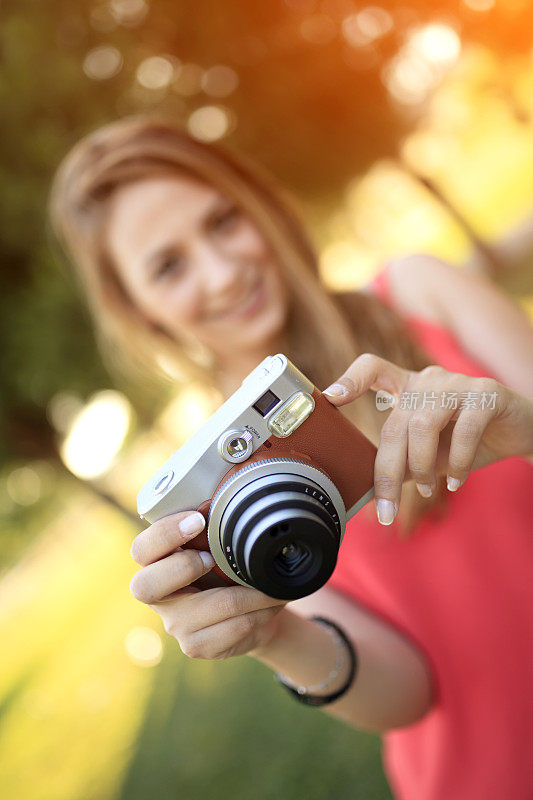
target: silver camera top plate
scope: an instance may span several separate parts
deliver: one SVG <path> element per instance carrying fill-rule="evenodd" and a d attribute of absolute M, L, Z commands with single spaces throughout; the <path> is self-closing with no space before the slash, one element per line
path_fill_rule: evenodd
<path fill-rule="evenodd" d="M 243 381 L 239 389 L 218 408 L 215 412 L 160 468 L 139 491 L 137 498 L 137 509 L 140 516 L 151 522 L 178 511 L 194 510 L 204 501 L 212 496 L 216 487 L 231 466 L 221 455 L 219 449 L 219 439 L 227 430 L 249 431 L 252 435 L 250 455 L 273 435 L 268 427 L 268 418 L 277 408 L 298 390 L 312 394 L 314 386 L 282 353 L 266 357 Z M 263 416 L 254 409 L 254 405 L 268 389 L 280 400 Z"/>

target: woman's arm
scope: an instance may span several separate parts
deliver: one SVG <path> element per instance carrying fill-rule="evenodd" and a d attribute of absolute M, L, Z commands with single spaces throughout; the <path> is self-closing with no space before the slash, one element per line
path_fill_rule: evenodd
<path fill-rule="evenodd" d="M 411 291 L 424 296 L 432 309 L 468 353 L 481 362 L 500 382 L 527 397 L 533 397 L 533 327 L 525 312 L 496 287 L 489 279 L 452 266 L 437 258 L 427 255 L 413 255 L 393 262 L 389 265 L 392 290 L 405 296 Z"/>
<path fill-rule="evenodd" d="M 323 708 L 354 726 L 378 731 L 410 724 L 424 714 L 430 706 L 430 680 L 425 661 L 411 644 L 391 626 L 327 586 L 307 597 L 288 603 L 246 586 L 236 585 L 200 590 L 197 584 L 215 564 L 212 554 L 186 546 L 205 528 L 205 519 L 201 513 L 185 511 L 163 517 L 136 536 L 131 549 L 132 556 L 142 568 L 132 577 L 131 590 L 134 597 L 154 609 L 161 617 L 166 631 L 177 640 L 183 653 L 192 658 L 220 660 L 249 653 L 297 684 L 310 686 L 325 681 L 336 662 L 337 654 L 333 638 L 321 625 L 301 615 L 322 614 L 337 620 L 352 640 L 359 657 L 359 669 L 352 687 L 341 697 Z M 331 693 L 343 685 L 348 673 L 348 659 L 335 686 L 328 687 L 324 694 Z"/>
<path fill-rule="evenodd" d="M 501 263 L 504 270 L 511 271 L 519 266 L 524 265 L 528 257 L 533 266 L 533 216 L 531 212 L 519 222 L 519 223 L 498 240 L 493 240 L 487 243 Z M 464 268 L 470 272 L 486 274 L 487 265 L 483 255 L 474 250 L 464 264 Z"/>
<path fill-rule="evenodd" d="M 383 731 L 408 725 L 418 720 L 430 709 L 432 700 L 432 685 L 427 662 L 418 649 L 392 627 L 345 596 L 326 586 L 309 596 L 289 603 L 276 617 L 279 626 L 276 634 L 267 645 L 251 651 L 249 655 L 261 661 L 293 683 L 310 686 L 322 681 L 328 676 L 336 661 L 336 649 L 331 635 L 319 624 L 309 619 L 312 614 L 330 618 L 341 626 L 353 643 L 358 657 L 358 670 L 352 687 L 337 700 L 319 708 L 331 716 L 345 721 L 355 727 L 376 731 Z M 347 676 L 347 663 L 342 674 L 337 677 L 335 684 L 316 694 L 328 694 L 343 686 Z"/>

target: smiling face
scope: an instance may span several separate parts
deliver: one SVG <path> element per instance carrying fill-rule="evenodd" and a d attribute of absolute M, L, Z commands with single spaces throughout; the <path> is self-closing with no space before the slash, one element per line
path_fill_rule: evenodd
<path fill-rule="evenodd" d="M 280 341 L 287 317 L 288 293 L 277 262 L 264 237 L 251 218 L 217 189 L 192 177 L 176 176 L 143 179 L 121 186 L 111 197 L 106 232 L 106 245 L 117 272 L 131 299 L 149 321 L 161 327 L 173 338 L 197 338 L 224 362 L 232 365 L 241 378 Z"/>

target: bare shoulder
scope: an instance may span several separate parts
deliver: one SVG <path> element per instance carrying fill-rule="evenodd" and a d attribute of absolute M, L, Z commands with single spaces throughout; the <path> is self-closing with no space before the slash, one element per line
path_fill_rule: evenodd
<path fill-rule="evenodd" d="M 485 276 L 474 274 L 470 271 L 453 265 L 433 255 L 415 253 L 389 260 L 386 265 L 389 289 L 394 307 L 402 317 L 414 316 L 445 327 L 450 325 L 450 307 L 459 312 L 467 311 L 472 291 L 478 291 L 482 286 L 487 287 L 488 282 Z M 373 287 L 369 284 L 358 291 L 368 294 L 374 294 Z"/>
<path fill-rule="evenodd" d="M 416 316 L 438 324 L 446 325 L 446 321 L 439 298 L 439 288 L 446 279 L 453 276 L 457 268 L 434 256 L 423 254 L 413 254 L 389 261 L 387 268 L 390 290 L 395 306 L 403 316 Z"/>

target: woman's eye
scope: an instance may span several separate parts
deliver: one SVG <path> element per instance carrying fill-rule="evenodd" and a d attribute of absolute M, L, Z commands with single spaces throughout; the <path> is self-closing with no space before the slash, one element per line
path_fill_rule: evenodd
<path fill-rule="evenodd" d="M 157 278 L 162 277 L 180 270 L 183 266 L 183 258 L 177 255 L 169 256 L 160 262 L 153 275 Z"/>
<path fill-rule="evenodd" d="M 240 216 L 240 209 L 234 206 L 229 209 L 218 216 L 213 221 L 213 228 L 218 231 L 229 230 L 236 223 Z"/>

